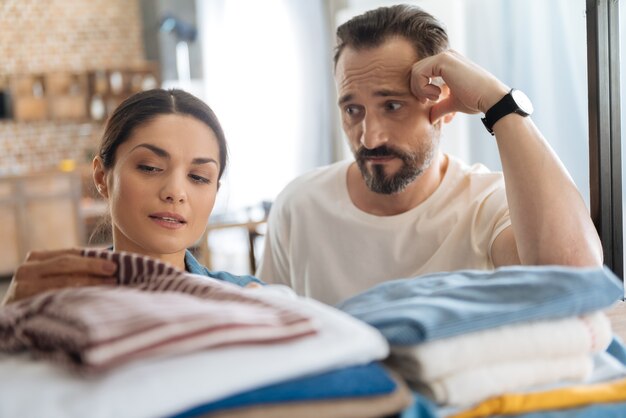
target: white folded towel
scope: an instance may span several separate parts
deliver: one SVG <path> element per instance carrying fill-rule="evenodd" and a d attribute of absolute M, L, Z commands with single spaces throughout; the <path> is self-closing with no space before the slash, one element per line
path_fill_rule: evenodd
<path fill-rule="evenodd" d="M 536 359 L 548 359 L 587 354 L 604 351 L 610 343 L 612 336 L 610 321 L 603 312 L 598 311 L 581 317 L 570 317 L 562 319 L 531 322 L 505 326 L 429 342 L 409 347 L 392 346 L 392 362 L 407 380 L 418 381 L 428 383 L 436 379 L 466 370 L 502 363 L 514 363 L 520 361 Z"/>
<path fill-rule="evenodd" d="M 501 363 L 468 370 L 448 376 L 436 381 L 427 383 L 437 404 L 456 406 L 468 406 L 489 397 L 502 394 L 506 392 L 522 390 L 533 386 L 566 381 L 581 382 L 590 377 L 593 367 L 592 355 L 578 355 L 558 358 L 530 360 L 508 363 Z"/>

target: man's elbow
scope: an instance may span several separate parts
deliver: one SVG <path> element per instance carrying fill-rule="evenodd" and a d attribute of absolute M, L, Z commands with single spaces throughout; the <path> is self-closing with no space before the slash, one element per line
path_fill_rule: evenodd
<path fill-rule="evenodd" d="M 557 251 L 540 251 L 538 255 L 537 265 L 559 265 L 575 267 L 601 267 L 603 264 L 603 252 L 600 240 L 591 238 L 585 240 L 562 245 Z"/>

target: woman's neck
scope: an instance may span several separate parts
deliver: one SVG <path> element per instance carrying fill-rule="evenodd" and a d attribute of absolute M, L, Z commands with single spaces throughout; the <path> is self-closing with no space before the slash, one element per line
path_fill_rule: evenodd
<path fill-rule="evenodd" d="M 139 246 L 133 242 L 118 236 L 121 234 L 116 234 L 114 228 L 113 235 L 113 247 L 115 251 L 122 251 L 134 253 L 157 259 L 172 265 L 177 268 L 183 271 L 186 271 L 185 259 L 186 251 L 185 249 L 172 253 L 167 253 L 165 254 L 152 251 L 149 249 Z"/>

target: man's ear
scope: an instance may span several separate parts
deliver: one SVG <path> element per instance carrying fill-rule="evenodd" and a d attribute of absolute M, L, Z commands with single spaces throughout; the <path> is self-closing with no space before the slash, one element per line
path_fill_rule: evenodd
<path fill-rule="evenodd" d="M 100 156 L 96 156 L 93 160 L 92 164 L 93 168 L 93 177 L 94 183 L 99 194 L 104 198 L 108 198 L 107 176 L 105 171 L 103 162 Z"/>
<path fill-rule="evenodd" d="M 451 122 L 454 118 L 456 114 L 456 112 L 451 112 L 453 113 L 449 113 L 443 116 L 443 122 L 446 123 L 446 124 Z"/>
<path fill-rule="evenodd" d="M 434 125 L 440 123 L 447 123 L 451 122 L 456 114 L 455 111 L 450 112 L 443 109 L 443 106 L 445 106 L 445 102 L 439 102 L 431 107 L 430 114 L 430 122 Z M 440 116 L 435 116 L 436 113 Z M 442 112 L 446 112 L 442 114 Z"/>
<path fill-rule="evenodd" d="M 444 123 L 448 123 L 452 121 L 457 111 L 453 111 L 454 102 L 450 96 L 450 88 L 445 84 L 440 85 L 441 94 L 438 101 L 434 103 L 430 110 L 430 122 L 434 125 L 440 122 Z"/>

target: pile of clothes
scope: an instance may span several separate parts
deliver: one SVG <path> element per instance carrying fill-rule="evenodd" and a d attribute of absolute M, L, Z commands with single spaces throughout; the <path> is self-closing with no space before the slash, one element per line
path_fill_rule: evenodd
<path fill-rule="evenodd" d="M 221 281 L 182 272 L 162 262 L 138 255 L 91 249 L 85 255 L 113 260 L 118 264 L 118 285 L 54 290 L 0 308 L 0 417 L 197 417 L 246 418 L 265 417 L 358 418 L 398 416 L 405 418 L 477 418 L 502 414 L 528 418 L 626 416 L 626 366 L 611 354 L 626 350 L 612 336 L 610 323 L 603 311 L 623 296 L 623 286 L 607 268 L 580 269 L 559 267 L 509 267 L 490 271 L 457 271 L 386 282 L 339 304 L 338 309 L 295 295 L 291 290 L 277 285 L 246 289 Z"/>
<path fill-rule="evenodd" d="M 602 311 L 624 296 L 621 282 L 606 268 L 522 267 L 499 268 L 494 271 L 463 271 L 435 274 L 386 282 L 339 304 L 339 308 L 380 330 L 391 345 L 391 353 L 386 363 L 399 373 L 412 388 L 438 405 L 437 415 L 464 418 L 567 409 L 595 403 L 626 402 L 626 367 L 605 352 L 613 340 L 610 322 Z M 620 410 L 626 417 L 626 404 L 622 404 Z"/>
<path fill-rule="evenodd" d="M 159 261 L 138 255 L 102 250 L 91 250 L 85 255 L 110 259 L 118 264 L 118 286 L 100 286 L 50 291 L 0 308 L 0 391 L 0 417 L 193 417 L 197 416 L 236 417 L 381 417 L 400 412 L 411 404 L 411 395 L 406 385 L 378 363 L 388 355 L 389 345 L 376 330 L 338 310 L 314 301 L 299 298 L 288 289 L 269 286 L 256 289 L 244 289 L 228 283 L 179 271 Z"/>

